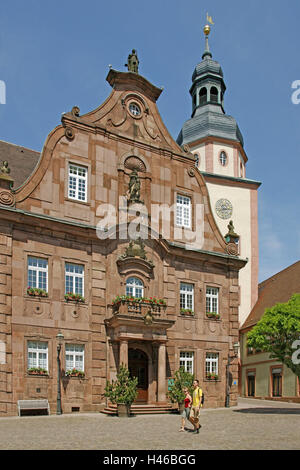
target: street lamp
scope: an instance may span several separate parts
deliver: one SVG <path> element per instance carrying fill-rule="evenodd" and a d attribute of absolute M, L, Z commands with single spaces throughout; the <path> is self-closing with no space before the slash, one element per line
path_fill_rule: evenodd
<path fill-rule="evenodd" d="M 230 371 L 229 369 L 231 364 L 234 359 L 238 357 L 239 349 L 240 346 L 238 341 L 233 344 L 233 349 L 234 355 L 232 356 L 231 357 L 229 353 L 228 356 L 228 361 L 226 367 L 226 396 L 225 407 L 230 407 L 230 385 L 229 381 L 230 377 Z"/>
<path fill-rule="evenodd" d="M 61 401 L 61 390 L 60 377 L 61 373 L 60 360 L 60 353 L 64 338 L 63 334 L 60 332 L 56 335 L 57 343 L 57 367 L 58 371 L 57 380 L 57 413 L 55 413 L 59 415 L 62 414 Z"/>

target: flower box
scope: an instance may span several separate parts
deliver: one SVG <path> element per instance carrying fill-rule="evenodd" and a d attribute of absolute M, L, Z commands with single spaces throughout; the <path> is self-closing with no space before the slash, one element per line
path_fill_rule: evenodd
<path fill-rule="evenodd" d="M 66 301 L 71 301 L 84 303 L 85 301 L 84 297 L 80 294 L 69 292 L 70 293 L 66 293 L 64 297 Z"/>
<path fill-rule="evenodd" d="M 219 378 L 218 374 L 210 373 L 209 372 L 206 376 L 206 379 L 214 381 L 212 380 L 218 380 Z"/>
<path fill-rule="evenodd" d="M 49 375 L 48 371 L 46 369 L 40 368 L 36 368 L 32 367 L 34 368 L 29 368 L 27 371 L 29 375 L 48 376 Z"/>
<path fill-rule="evenodd" d="M 48 297 L 48 292 L 47 292 L 43 289 L 31 287 L 27 287 L 27 293 L 29 296 L 42 297 Z"/>
<path fill-rule="evenodd" d="M 194 316 L 194 314 L 195 314 L 193 310 L 189 309 L 185 309 L 181 308 L 180 310 L 180 314 L 183 315 Z"/>
<path fill-rule="evenodd" d="M 154 297 L 148 297 L 150 298 L 144 297 L 135 297 L 124 295 L 120 296 L 117 296 L 114 300 L 113 298 L 112 305 L 114 306 L 119 305 L 122 303 L 142 303 L 156 306 L 155 305 L 159 306 L 166 307 L 166 303 L 164 299 L 158 299 Z"/>
<path fill-rule="evenodd" d="M 65 376 L 70 377 L 76 377 L 83 378 L 85 377 L 85 373 L 83 371 L 79 370 L 78 370 L 74 368 L 74 369 L 66 371 L 65 374 Z"/>
<path fill-rule="evenodd" d="M 216 320 L 220 319 L 220 314 L 219 314 L 216 312 L 206 312 L 206 317 L 212 319 L 216 319 Z"/>

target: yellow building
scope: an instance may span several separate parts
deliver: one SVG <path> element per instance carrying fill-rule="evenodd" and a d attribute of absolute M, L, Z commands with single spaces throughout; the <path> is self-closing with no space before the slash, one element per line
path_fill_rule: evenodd
<path fill-rule="evenodd" d="M 240 330 L 241 358 L 242 363 L 241 372 L 241 396 L 269 399 L 300 402 L 300 396 L 299 379 L 292 371 L 277 360 L 269 358 L 269 353 L 259 352 L 247 347 L 247 334 L 257 323 L 263 315 L 266 308 L 270 308 L 279 302 L 283 303 L 288 301 L 293 294 L 300 292 L 300 261 L 299 261 L 259 284 L 259 294 L 257 302 Z"/>

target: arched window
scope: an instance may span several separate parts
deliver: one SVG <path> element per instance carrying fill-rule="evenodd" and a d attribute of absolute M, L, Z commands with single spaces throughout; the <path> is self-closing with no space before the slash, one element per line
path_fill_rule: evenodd
<path fill-rule="evenodd" d="M 200 101 L 200 105 L 206 104 L 207 102 L 207 90 L 204 86 L 203 88 L 201 88 L 199 95 Z"/>
<path fill-rule="evenodd" d="M 226 166 L 227 164 L 227 156 L 225 152 L 223 150 L 220 154 L 219 159 L 220 163 L 222 166 Z"/>
<path fill-rule="evenodd" d="M 144 287 L 143 282 L 139 279 L 135 277 L 129 277 L 126 282 L 126 295 L 131 296 L 136 298 L 140 298 L 144 296 Z"/>
<path fill-rule="evenodd" d="M 210 92 L 210 101 L 213 102 L 217 103 L 218 101 L 218 89 L 215 87 L 211 87 Z"/>

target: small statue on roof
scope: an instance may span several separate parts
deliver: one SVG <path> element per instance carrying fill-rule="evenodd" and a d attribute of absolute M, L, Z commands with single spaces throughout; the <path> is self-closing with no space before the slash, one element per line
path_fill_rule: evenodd
<path fill-rule="evenodd" d="M 130 72 L 138 73 L 138 68 L 139 62 L 136 51 L 137 50 L 133 49 L 131 54 L 128 55 L 128 59 L 127 64 L 124 65 L 128 68 L 129 73 Z"/>
<path fill-rule="evenodd" d="M 2 164 L 1 169 L 1 173 L 5 174 L 9 174 L 11 170 L 10 169 L 8 166 L 8 161 L 3 161 Z"/>

